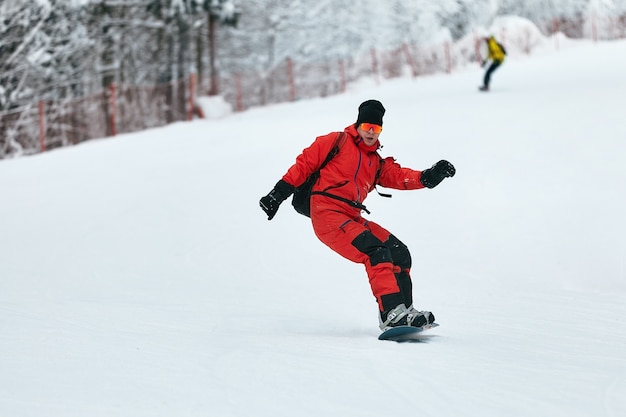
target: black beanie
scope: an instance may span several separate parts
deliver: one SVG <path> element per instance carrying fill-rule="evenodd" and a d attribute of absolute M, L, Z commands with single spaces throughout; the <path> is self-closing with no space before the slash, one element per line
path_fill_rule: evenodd
<path fill-rule="evenodd" d="M 358 111 L 358 117 L 356 123 L 357 128 L 361 123 L 370 123 L 382 126 L 383 124 L 383 116 L 385 112 L 385 109 L 380 101 L 374 100 L 368 100 L 360 104 Z"/>

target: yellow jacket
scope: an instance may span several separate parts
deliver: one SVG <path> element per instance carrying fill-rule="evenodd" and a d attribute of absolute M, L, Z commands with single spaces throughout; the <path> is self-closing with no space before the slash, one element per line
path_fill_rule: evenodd
<path fill-rule="evenodd" d="M 505 57 L 505 53 L 499 44 L 498 44 L 492 35 L 487 41 L 488 51 L 488 58 L 495 62 L 503 62 Z"/>

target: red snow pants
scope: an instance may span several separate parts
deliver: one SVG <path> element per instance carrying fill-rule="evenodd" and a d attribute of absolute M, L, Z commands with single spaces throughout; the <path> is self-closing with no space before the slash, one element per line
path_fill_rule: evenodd
<path fill-rule="evenodd" d="M 410 276 L 411 258 L 407 247 L 388 231 L 376 223 L 360 217 L 352 218 L 345 214 L 337 211 L 326 209 L 317 210 L 313 209 L 311 213 L 311 218 L 315 234 L 321 241 L 338 254 L 356 263 L 364 264 L 372 291 L 381 312 L 389 310 L 402 303 L 409 307 L 412 303 L 412 285 Z"/>

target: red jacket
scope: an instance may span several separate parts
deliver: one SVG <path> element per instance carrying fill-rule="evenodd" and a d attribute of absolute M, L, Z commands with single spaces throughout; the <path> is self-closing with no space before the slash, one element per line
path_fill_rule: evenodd
<path fill-rule="evenodd" d="M 388 157 L 383 160 L 376 152 L 379 146 L 379 142 L 368 148 L 358 134 L 355 125 L 350 125 L 344 129 L 345 138 L 337 155 L 321 170 L 319 179 L 313 187 L 313 191 L 325 191 L 329 193 L 361 204 L 377 184 L 383 187 L 404 190 L 424 188 L 420 181 L 421 171 L 401 167 L 392 157 Z M 302 185 L 307 178 L 319 168 L 330 152 L 340 132 L 333 132 L 324 136 L 317 137 L 315 141 L 298 156 L 295 163 L 281 179 L 295 187 Z M 316 204 L 322 204 L 330 209 L 343 212 L 352 217 L 360 216 L 360 210 L 344 202 L 320 195 L 313 195 L 312 198 L 316 199 Z M 380 175 L 376 181 L 376 175 L 380 168 Z"/>

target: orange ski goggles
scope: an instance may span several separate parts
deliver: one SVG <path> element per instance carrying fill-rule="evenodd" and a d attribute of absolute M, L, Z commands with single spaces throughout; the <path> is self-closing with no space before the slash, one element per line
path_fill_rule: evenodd
<path fill-rule="evenodd" d="M 360 126 L 361 129 L 368 132 L 371 130 L 376 134 L 380 134 L 382 131 L 382 126 L 376 124 L 368 123 L 361 123 Z"/>

